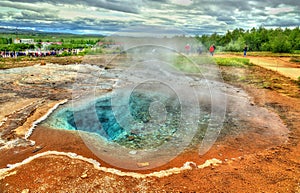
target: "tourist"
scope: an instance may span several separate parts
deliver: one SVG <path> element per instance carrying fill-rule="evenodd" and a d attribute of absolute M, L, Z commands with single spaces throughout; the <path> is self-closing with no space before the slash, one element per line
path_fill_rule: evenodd
<path fill-rule="evenodd" d="M 246 44 L 243 50 L 244 52 L 244 56 L 245 58 L 248 50 L 248 49 L 247 45 Z"/>
<path fill-rule="evenodd" d="M 200 45 L 197 50 L 198 54 L 201 55 L 202 53 L 202 47 Z"/>
<path fill-rule="evenodd" d="M 191 47 L 188 43 L 185 47 L 186 53 L 189 54 L 191 49 Z"/>
<path fill-rule="evenodd" d="M 214 44 L 210 46 L 209 51 L 213 57 L 214 53 L 214 52 L 216 48 Z"/>

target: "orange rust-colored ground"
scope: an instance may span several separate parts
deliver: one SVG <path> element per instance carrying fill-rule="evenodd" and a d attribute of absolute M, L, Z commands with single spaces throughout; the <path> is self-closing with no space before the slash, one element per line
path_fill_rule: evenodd
<path fill-rule="evenodd" d="M 38 158 L 29 163 L 12 170 L 9 176 L 0 179 L 0 192 L 118 192 L 300 192 L 300 109 L 299 88 L 290 80 L 270 71 L 255 67 L 246 73 L 258 77 L 271 80 L 275 77 L 284 84 L 290 83 L 287 88 L 268 87 L 267 89 L 258 88 L 259 84 L 249 81 L 243 82 L 236 80 L 230 76 L 230 68 L 223 68 L 225 80 L 243 88 L 252 96 L 256 104 L 267 108 L 277 113 L 291 131 L 288 142 L 280 145 L 272 145 L 272 137 L 266 138 L 253 131 L 232 136 L 228 136 L 214 144 L 207 154 L 199 157 L 197 149 L 191 149 L 181 154 L 169 163 L 153 170 L 140 172 L 145 173 L 162 170 L 174 167 L 180 167 L 187 161 L 192 161 L 198 164 L 204 163 L 206 159 L 215 158 L 222 160 L 222 164 L 201 169 L 194 168 L 164 178 L 151 177 L 140 179 L 129 177 L 123 177 L 113 174 L 100 171 L 94 168 L 91 164 L 64 156 L 55 156 L 51 155 Z M 67 152 L 71 151 L 83 156 L 99 160 L 84 144 L 79 136 L 75 133 L 38 127 L 30 139 L 35 140 L 39 146 L 43 147 L 39 152 L 32 153 L 34 147 L 15 149 L 1 153 L 0 169 L 6 164 L 19 162 L 34 154 L 49 150 L 63 151 Z M 108 164 L 100 160 L 101 166 L 112 167 Z M 265 145 L 264 140 L 270 140 L 270 144 Z M 260 94 L 263 89 L 264 95 Z"/>
<path fill-rule="evenodd" d="M 146 178 L 146 180 L 129 177 L 122 177 L 108 173 L 101 172 L 95 169 L 89 164 L 82 161 L 75 160 L 62 156 L 48 156 L 37 159 L 14 170 L 18 173 L 1 180 L 0 190 L 3 192 L 17 192 L 28 189 L 32 192 L 50 191 L 53 192 L 61 190 L 61 192 L 97 192 L 106 191 L 113 192 L 136 191 L 168 191 L 175 192 L 179 191 L 188 192 L 192 191 L 203 192 L 299 192 L 300 188 L 300 148 L 299 139 L 300 133 L 299 114 L 300 104 L 298 99 L 292 100 L 271 91 L 267 93 L 266 102 L 275 102 L 277 107 L 287 108 L 288 112 L 282 112 L 282 115 L 286 116 L 287 123 L 292 130 L 289 142 L 286 144 L 271 148 L 267 150 L 263 150 L 258 146 L 253 145 L 250 147 L 246 144 L 255 144 L 256 139 L 250 132 L 245 136 L 236 136 L 225 140 L 216 144 L 206 155 L 199 157 L 198 152 L 192 150 L 182 154 L 166 165 L 156 169 L 157 170 L 166 169 L 174 166 L 179 167 L 187 160 L 193 161 L 199 164 L 204 163 L 205 159 L 214 157 L 223 161 L 222 165 L 201 169 L 194 169 L 185 171 L 181 173 L 162 178 Z M 41 151 L 51 150 L 66 151 L 73 151 L 81 155 L 97 159 L 82 143 L 80 139 L 70 135 L 48 130 L 43 131 L 40 127 L 31 138 L 35 140 L 42 146 L 44 140 L 51 141 L 50 145 L 44 147 Z M 12 156 L 9 156 L 11 162 L 33 155 L 32 150 L 27 150 L 21 153 L 22 157 L 15 155 L 16 160 L 11 160 Z M 110 167 L 109 164 L 101 162 L 102 166 Z M 82 178 L 83 173 L 87 173 L 88 178 Z M 231 160 L 225 161 L 226 157 Z M 236 158 L 232 160 L 229 158 Z"/>

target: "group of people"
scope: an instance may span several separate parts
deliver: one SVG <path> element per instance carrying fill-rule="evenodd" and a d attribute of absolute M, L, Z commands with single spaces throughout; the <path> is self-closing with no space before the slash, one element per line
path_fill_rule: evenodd
<path fill-rule="evenodd" d="M 216 51 L 216 46 L 213 44 L 209 47 L 209 51 L 212 57 L 213 55 L 214 57 L 215 49 Z M 184 48 L 185 48 L 185 52 L 186 54 L 190 54 L 191 52 L 191 48 L 190 44 L 186 44 Z M 243 50 L 244 56 L 245 57 L 246 57 L 248 49 L 248 47 L 246 44 Z M 200 54 L 202 54 L 202 48 L 200 45 L 197 49 L 197 53 Z"/>
<path fill-rule="evenodd" d="M 216 49 L 215 45 L 213 44 L 212 44 L 209 49 L 209 51 L 211 55 L 212 56 L 213 56 Z M 243 50 L 244 56 L 245 57 L 246 57 L 248 49 L 248 47 L 246 44 Z"/>
<path fill-rule="evenodd" d="M 211 45 L 209 49 L 210 54 L 213 56 L 214 54 L 215 49 L 216 49 L 215 45 Z M 187 55 L 188 54 L 191 52 L 191 47 L 188 43 L 185 47 L 185 51 Z M 197 49 L 197 53 L 200 54 L 202 54 L 202 48 L 200 45 Z"/>
<path fill-rule="evenodd" d="M 41 51 L 0 51 L 0 58 L 15 58 L 21 56 L 38 57 L 55 56 L 63 53 L 64 51 L 75 55 L 82 51 L 82 49 L 66 49 L 64 50 L 59 50 Z"/>
<path fill-rule="evenodd" d="M 192 49 L 192 48 L 190 44 L 186 44 L 188 45 L 185 45 L 185 52 L 186 54 L 190 54 L 192 52 L 196 53 L 197 51 L 198 54 L 202 54 L 202 48 L 203 47 L 199 46 L 196 48 Z"/>
<path fill-rule="evenodd" d="M 56 51 L 3 51 L 1 52 L 0 53 L 0 57 L 5 58 L 10 58 L 8 57 L 13 58 L 23 56 L 37 57 L 54 56 L 58 54 L 58 52 Z"/>

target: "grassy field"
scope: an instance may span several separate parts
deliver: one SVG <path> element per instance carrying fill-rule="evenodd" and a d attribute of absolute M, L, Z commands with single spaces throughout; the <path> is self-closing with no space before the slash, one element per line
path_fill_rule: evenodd
<path fill-rule="evenodd" d="M 228 58 L 217 58 L 205 56 L 192 56 L 188 57 L 181 55 L 176 57 L 174 62 L 173 63 L 174 67 L 179 70 L 184 72 L 191 73 L 198 73 L 205 69 L 200 66 L 210 64 L 214 65 L 215 64 L 219 66 L 224 66 L 241 67 L 241 68 L 252 65 L 249 59 L 245 58 L 236 58 L 232 57 Z"/>
<path fill-rule="evenodd" d="M 280 53 L 264 52 L 247 52 L 247 56 L 253 56 L 270 57 L 300 57 L 300 50 L 299 52 L 298 50 L 293 53 Z M 228 55 L 232 55 L 243 56 L 243 52 L 218 52 L 215 54 L 226 55 L 224 54 Z"/>
<path fill-rule="evenodd" d="M 250 60 L 246 58 L 214 58 L 214 61 L 220 66 L 230 66 L 239 67 L 243 67 L 251 65 Z"/>
<path fill-rule="evenodd" d="M 178 70 L 189 73 L 199 73 L 200 71 L 200 70 L 196 64 L 191 60 L 188 58 L 184 56 L 180 56 L 182 55 L 178 56 L 174 59 L 174 62 L 172 62 L 173 66 Z"/>

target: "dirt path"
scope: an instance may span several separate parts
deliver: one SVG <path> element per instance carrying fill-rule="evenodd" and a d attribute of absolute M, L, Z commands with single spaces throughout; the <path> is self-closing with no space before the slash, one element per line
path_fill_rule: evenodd
<path fill-rule="evenodd" d="M 289 77 L 293 79 L 293 80 L 297 80 L 300 75 L 300 64 L 290 62 L 291 57 L 272 57 L 252 56 L 247 56 L 248 59 L 250 59 L 250 62 L 256 65 L 272 70 L 281 74 L 287 77 Z M 223 55 L 216 55 L 216 57 L 234 57 L 243 58 L 242 56 L 222 54 Z"/>

